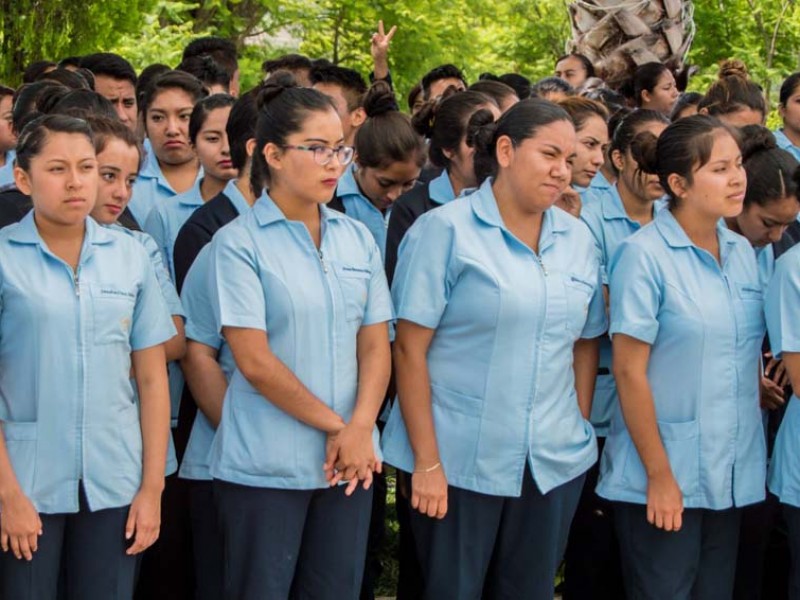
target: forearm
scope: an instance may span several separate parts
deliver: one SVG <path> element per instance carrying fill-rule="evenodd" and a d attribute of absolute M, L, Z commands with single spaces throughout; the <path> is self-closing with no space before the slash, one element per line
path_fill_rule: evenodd
<path fill-rule="evenodd" d="M 401 412 L 407 429 L 416 464 L 423 469 L 431 467 L 440 462 L 431 404 L 431 388 L 425 352 L 408 351 L 397 341 L 394 346 L 395 375 Z"/>
<path fill-rule="evenodd" d="M 185 354 L 186 350 L 186 343 L 184 323 L 182 317 L 173 315 L 172 319 L 178 333 L 166 342 L 165 341 L 164 348 L 166 362 L 181 360 Z"/>
<path fill-rule="evenodd" d="M 4 434 L 0 427 L 0 504 L 11 496 L 21 492 L 20 486 L 9 457 Z"/>
<path fill-rule="evenodd" d="M 142 360 L 135 364 L 140 401 L 140 419 L 143 451 L 142 462 L 142 489 L 163 490 L 168 443 L 170 432 L 170 406 L 168 380 L 163 345 L 142 351 L 151 354 L 146 360 L 147 364 L 142 364 Z M 134 358 L 139 353 L 134 353 Z"/>
<path fill-rule="evenodd" d="M 584 418 L 589 420 L 590 416 L 599 361 L 599 350 L 600 342 L 598 337 L 593 339 L 580 339 L 575 343 L 574 350 L 573 368 L 575 380 L 575 386 L 579 407 Z"/>
<path fill-rule="evenodd" d="M 187 352 L 181 364 L 187 384 L 198 408 L 215 429 L 220 422 L 224 397 L 227 390 L 227 380 L 215 356 L 216 351 L 200 343 L 189 341 L 187 345 Z M 205 352 L 206 347 L 210 352 Z"/>
<path fill-rule="evenodd" d="M 391 373 L 391 353 L 388 336 L 388 326 L 384 322 L 363 329 L 379 328 L 369 332 L 362 331 L 359 335 L 357 354 L 359 375 L 357 399 L 351 422 L 372 427 L 377 419 L 379 410 L 385 399 Z M 372 339 L 366 340 L 367 335 Z"/>

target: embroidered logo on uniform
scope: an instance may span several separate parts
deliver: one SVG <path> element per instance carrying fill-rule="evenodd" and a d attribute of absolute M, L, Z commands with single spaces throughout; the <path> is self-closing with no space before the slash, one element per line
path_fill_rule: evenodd
<path fill-rule="evenodd" d="M 342 271 L 346 272 L 350 272 L 366 274 L 371 275 L 371 270 L 355 267 L 347 266 L 343 266 Z"/>
<path fill-rule="evenodd" d="M 107 288 L 101 288 L 100 293 L 104 296 L 114 296 L 130 298 L 135 298 L 135 294 L 131 292 L 127 292 L 125 291 Z"/>

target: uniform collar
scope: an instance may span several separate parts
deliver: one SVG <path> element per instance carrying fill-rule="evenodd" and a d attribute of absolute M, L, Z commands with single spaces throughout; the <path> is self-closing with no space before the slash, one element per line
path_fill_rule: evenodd
<path fill-rule="evenodd" d="M 629 216 L 625 210 L 623 203 L 616 184 L 605 190 L 601 199 L 601 206 L 604 218 L 608 220 L 621 219 L 629 220 Z"/>
<path fill-rule="evenodd" d="M 363 196 L 355 178 L 355 163 L 351 163 L 340 178 L 337 186 L 336 195 L 341 198 L 341 197 L 354 195 Z"/>
<path fill-rule="evenodd" d="M 442 205 L 455 199 L 456 195 L 446 170 L 429 182 L 428 191 L 429 197 L 435 202 Z"/>
<path fill-rule="evenodd" d="M 499 228 L 512 238 L 517 239 L 507 228 L 502 220 L 492 188 L 493 178 L 488 178 L 477 191 L 471 194 L 468 198 L 471 203 L 473 211 L 477 218 L 488 225 Z M 554 235 L 566 231 L 569 227 L 569 220 L 574 218 L 558 208 L 552 207 L 544 212 L 539 243 L 540 253 L 550 244 Z"/>
<path fill-rule="evenodd" d="M 39 233 L 34 220 L 34 210 L 30 210 L 27 214 L 13 229 L 9 235 L 9 240 L 20 244 L 37 245 L 43 245 L 44 243 Z M 86 217 L 86 233 L 84 241 L 84 248 L 88 245 L 103 245 L 113 242 L 113 237 L 106 228 L 99 226 L 92 218 Z"/>
<path fill-rule="evenodd" d="M 676 248 L 696 247 L 668 208 L 657 212 L 654 222 L 659 231 L 669 246 Z M 727 251 L 722 247 L 728 247 L 736 244 L 738 235 L 729 230 L 725 225 L 723 221 L 716 225 L 721 249 L 720 251 L 723 259 L 727 255 Z"/>
<path fill-rule="evenodd" d="M 610 189 L 612 185 L 603 173 L 602 171 L 598 171 L 594 178 L 591 181 L 588 189 L 603 190 Z"/>
<path fill-rule="evenodd" d="M 170 190 L 173 194 L 178 195 L 172 187 L 164 175 L 155 153 L 152 149 L 152 144 L 148 144 L 146 147 L 147 152 L 145 161 L 143 166 L 139 173 L 139 177 L 143 178 L 156 179 L 159 185 L 164 188 Z M 195 185 L 203 178 L 203 168 L 199 165 Z"/>
<path fill-rule="evenodd" d="M 202 176 L 198 176 L 191 188 L 184 193 L 178 195 L 177 198 L 179 203 L 186 206 L 200 206 L 203 204 L 203 200 L 201 190 L 201 185 L 203 178 Z"/>
<path fill-rule="evenodd" d="M 774 134 L 778 147 L 785 150 L 790 150 L 796 147 L 786 135 L 782 129 L 778 129 L 774 131 Z"/>
<path fill-rule="evenodd" d="M 257 201 L 252 208 L 256 220 L 261 227 L 265 227 L 273 223 L 281 221 L 287 221 L 286 217 L 280 209 L 269 196 L 266 192 Z M 345 218 L 344 214 L 331 209 L 324 205 L 320 205 L 320 213 L 321 217 L 324 222 Z"/>
<path fill-rule="evenodd" d="M 251 207 L 241 192 L 236 184 L 237 180 L 233 179 L 227 183 L 223 191 L 223 193 L 230 201 L 239 214 L 242 214 L 251 208 Z"/>

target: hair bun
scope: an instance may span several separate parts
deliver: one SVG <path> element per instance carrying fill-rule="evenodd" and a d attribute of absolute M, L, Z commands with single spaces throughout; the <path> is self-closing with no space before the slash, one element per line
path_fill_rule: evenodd
<path fill-rule="evenodd" d="M 494 115 L 490 110 L 484 108 L 476 111 L 472 114 L 467 124 L 466 137 L 466 144 L 470 147 L 477 149 L 490 147 L 497 126 Z"/>
<path fill-rule="evenodd" d="M 262 109 L 288 89 L 298 88 L 296 81 L 291 72 L 284 70 L 279 70 L 269 76 L 267 80 L 262 85 L 257 100 L 257 106 L 260 111 Z"/>
<path fill-rule="evenodd" d="M 738 59 L 729 59 L 721 62 L 718 74 L 719 79 L 724 79 L 730 77 L 737 77 L 745 80 L 749 80 L 749 73 L 747 67 L 744 62 Z"/>
<path fill-rule="evenodd" d="M 412 125 L 417 132 L 426 139 L 432 136 L 438 110 L 440 104 L 435 100 L 429 100 L 423 104 L 417 112 L 411 119 Z"/>
<path fill-rule="evenodd" d="M 376 81 L 369 89 L 364 97 L 363 106 L 365 112 L 368 118 L 373 118 L 391 112 L 395 112 L 399 111 L 399 106 L 393 91 L 391 87 L 384 81 Z"/>
<path fill-rule="evenodd" d="M 631 141 L 630 150 L 633 157 L 643 172 L 653 174 L 657 173 L 658 160 L 657 159 L 657 148 L 658 138 L 651 131 L 642 131 L 635 136 Z"/>
<path fill-rule="evenodd" d="M 742 149 L 742 157 L 745 162 L 757 153 L 777 148 L 777 142 L 772 132 L 765 127 L 758 125 L 747 125 L 741 129 Z"/>

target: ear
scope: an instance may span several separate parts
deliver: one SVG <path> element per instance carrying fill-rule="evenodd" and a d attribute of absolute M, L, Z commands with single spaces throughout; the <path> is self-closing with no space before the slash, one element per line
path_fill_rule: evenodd
<path fill-rule="evenodd" d="M 781 119 L 785 119 L 786 110 L 785 105 L 782 103 L 778 105 L 778 109 L 779 115 Z"/>
<path fill-rule="evenodd" d="M 454 151 L 455 150 L 442 148 L 442 154 L 449 160 L 447 161 L 451 161 L 456 157 L 457 153 Z"/>
<path fill-rule="evenodd" d="M 31 196 L 32 189 L 30 177 L 28 173 L 18 166 L 13 167 L 13 174 L 16 186 L 22 193 L 28 196 Z"/>
<path fill-rule="evenodd" d="M 495 151 L 497 161 L 499 166 L 506 169 L 512 162 L 515 150 L 511 139 L 509 136 L 503 135 L 497 139 Z"/>
<path fill-rule="evenodd" d="M 359 107 L 354 110 L 350 112 L 351 125 L 354 129 L 359 127 L 365 122 L 366 118 L 366 113 L 363 107 Z"/>
<path fill-rule="evenodd" d="M 703 107 L 698 110 L 698 114 L 705 115 L 707 116 L 709 113 L 707 107 Z"/>
<path fill-rule="evenodd" d="M 248 157 L 252 158 L 255 152 L 256 142 L 255 138 L 249 138 L 246 142 L 245 146 L 245 150 Z"/>
<path fill-rule="evenodd" d="M 278 171 L 282 169 L 282 159 L 284 155 L 280 147 L 273 143 L 267 143 L 262 151 L 263 156 L 270 169 Z"/>
<path fill-rule="evenodd" d="M 624 158 L 622 154 L 619 150 L 615 149 L 610 153 L 609 157 L 613 165 L 618 172 L 622 172 L 624 167 Z"/>
<path fill-rule="evenodd" d="M 650 92 L 646 90 L 642 90 L 641 95 L 642 104 L 648 103 L 652 100 L 653 96 Z"/>
<path fill-rule="evenodd" d="M 687 193 L 689 186 L 687 180 L 683 177 L 674 173 L 668 176 L 667 183 L 674 196 L 681 200 L 683 200 Z"/>

